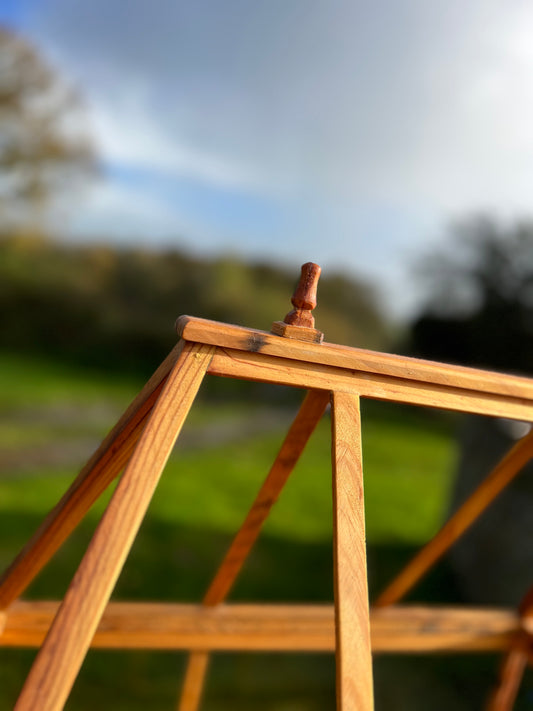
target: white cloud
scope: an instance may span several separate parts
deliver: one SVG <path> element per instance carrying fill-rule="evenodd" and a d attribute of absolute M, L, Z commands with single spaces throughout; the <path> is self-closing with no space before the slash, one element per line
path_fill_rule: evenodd
<path fill-rule="evenodd" d="M 229 194 L 232 190 L 275 197 L 295 213 L 292 235 L 232 234 L 229 223 L 221 226 L 217 238 L 221 247 L 239 238 L 243 249 L 295 251 L 306 239 L 332 262 L 347 243 L 345 263 L 375 265 L 388 280 L 392 269 L 405 274 L 406 256 L 433 238 L 449 217 L 482 208 L 506 214 L 530 213 L 533 178 L 533 5 L 521 0 L 406 0 L 371 3 L 337 0 L 200 1 L 192 2 L 130 0 L 126 14 L 121 4 L 96 0 L 92 3 L 50 0 L 45 12 L 35 5 L 32 31 L 82 85 L 92 109 L 96 136 L 105 160 L 129 168 L 142 168 L 196 181 Z M 204 244 L 215 244 L 217 237 L 180 208 L 130 190 L 119 196 L 113 187 L 115 204 L 92 209 L 118 224 L 119 207 L 130 215 L 139 210 L 197 231 L 205 229 Z M 398 219 L 366 220 L 371 211 L 398 214 Z M 301 217 L 307 200 L 310 218 Z"/>
<path fill-rule="evenodd" d="M 159 123 L 150 108 L 148 96 L 136 88 L 128 86 L 109 103 L 105 98 L 92 97 L 91 119 L 98 152 L 106 162 L 117 164 L 126 168 L 141 169 L 166 173 L 170 176 L 191 178 L 224 188 L 237 188 L 254 191 L 268 188 L 265 184 L 261 185 L 252 170 L 229 159 L 203 151 L 199 148 L 180 143 L 179 136 L 169 134 Z"/>
<path fill-rule="evenodd" d="M 94 2 L 89 9 L 56 0 L 42 21 L 59 56 L 84 80 L 92 104 L 97 137 L 104 156 L 112 160 L 170 171 L 218 185 L 263 191 L 310 194 L 327 201 L 362 199 L 385 200 L 410 205 L 425 202 L 438 210 L 461 210 L 480 205 L 528 208 L 533 160 L 533 135 L 529 127 L 533 106 L 533 6 L 518 2 L 475 1 L 409 2 L 379 4 L 291 2 L 282 4 L 200 3 L 179 8 L 164 1 L 156 12 L 142 3 L 132 1 L 124 33 L 117 29 L 121 15 L 112 5 L 100 14 Z"/>

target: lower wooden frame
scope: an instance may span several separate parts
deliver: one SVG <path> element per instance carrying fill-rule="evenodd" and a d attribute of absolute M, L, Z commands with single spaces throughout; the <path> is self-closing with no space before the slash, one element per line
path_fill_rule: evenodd
<path fill-rule="evenodd" d="M 335 652 L 334 605 L 295 605 L 227 604 L 212 607 L 196 604 L 110 602 L 103 614 L 91 644 L 94 649 L 150 649 L 155 650 L 285 652 Z M 510 649 L 523 628 L 519 613 L 503 609 L 403 605 L 371 609 L 370 616 L 372 652 L 377 653 L 449 653 L 506 651 Z M 60 604 L 55 601 L 18 601 L 0 615 L 0 625 L 3 618 L 3 631 L 0 635 L 0 647 L 40 647 Z"/>

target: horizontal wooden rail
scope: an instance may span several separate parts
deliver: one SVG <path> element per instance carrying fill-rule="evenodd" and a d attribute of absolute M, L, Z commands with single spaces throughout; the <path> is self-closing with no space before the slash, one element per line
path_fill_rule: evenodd
<path fill-rule="evenodd" d="M 286 385 L 303 388 L 351 393 L 366 397 L 390 401 L 528 421 L 533 421 L 533 400 L 518 397 L 508 394 L 496 394 L 461 388 L 450 378 L 451 385 L 414 381 L 401 377 L 350 370 L 325 364 L 306 363 L 256 352 L 248 352 L 218 347 L 216 351 L 208 372 L 213 375 Z"/>
<path fill-rule="evenodd" d="M 417 382 L 430 383 L 447 386 L 452 385 L 458 389 L 489 393 L 533 400 L 533 380 L 527 378 L 466 367 L 441 363 L 328 343 L 318 344 L 277 336 L 267 332 L 182 315 L 176 323 L 178 333 L 183 339 L 242 351 L 254 352 L 314 364 L 328 365 L 352 371 L 364 372 Z"/>
<path fill-rule="evenodd" d="M 332 605 L 277 605 L 235 604 L 210 607 L 194 604 L 135 603 L 112 602 L 108 604 L 90 646 L 103 649 L 126 649 L 232 651 L 332 652 L 335 648 L 334 609 Z M 408 606 L 391 606 L 371 610 L 371 639 L 373 653 L 464 652 L 488 652 L 508 650 L 521 629 L 519 616 L 513 611 L 497 609 Z M 45 601 L 18 601 L 4 612 L 4 628 L 0 638 L 0 647 L 37 647 L 41 645 L 60 603 Z"/>

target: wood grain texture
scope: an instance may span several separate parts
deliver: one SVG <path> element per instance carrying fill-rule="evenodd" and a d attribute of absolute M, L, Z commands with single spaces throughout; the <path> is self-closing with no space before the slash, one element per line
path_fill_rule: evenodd
<path fill-rule="evenodd" d="M 292 605 L 224 604 L 209 608 L 200 604 L 184 604 L 141 602 L 110 602 L 106 607 L 91 643 L 92 648 L 107 649 L 198 650 L 202 655 L 206 651 L 228 651 L 335 652 L 334 605 Z M 371 609 L 370 616 L 372 651 L 376 653 L 490 653 L 509 650 L 520 632 L 520 619 L 515 611 L 491 608 L 396 605 L 385 608 Z M 0 647 L 40 647 L 61 603 L 53 601 L 16 601 L 5 613 L 5 630 L 0 636 Z"/>
<path fill-rule="evenodd" d="M 394 604 L 410 591 L 413 587 L 472 524 L 533 457 L 533 431 L 516 443 L 487 477 L 460 507 L 430 542 L 423 547 L 379 596 L 374 604 L 378 606 Z"/>
<path fill-rule="evenodd" d="M 215 375 L 281 384 L 309 389 L 335 390 L 371 398 L 425 406 L 529 421 L 533 421 L 533 401 L 522 399 L 509 395 L 499 395 L 462 389 L 451 385 L 439 385 L 389 376 L 348 370 L 332 366 L 301 362 L 271 356 L 258 352 L 248 352 L 218 348 L 208 372 Z"/>
<path fill-rule="evenodd" d="M 372 651 L 378 653 L 453 653 L 490 652 L 501 650 L 508 650 L 520 628 L 520 619 L 515 610 L 469 606 L 393 605 L 382 608 L 370 608 Z"/>
<path fill-rule="evenodd" d="M 371 711 L 373 707 L 373 686 L 366 557 L 365 523 L 360 423 L 359 398 L 353 395 L 334 391 L 332 395 L 332 430 L 334 571 L 336 647 L 337 711 Z"/>
<path fill-rule="evenodd" d="M 321 418 L 329 401 L 329 393 L 318 391 L 310 391 L 306 396 L 302 405 L 258 494 L 216 573 L 203 599 L 203 604 L 210 606 L 217 605 L 225 600 L 253 546 L 265 521 L 299 459 L 310 437 Z M 202 676 L 207 671 L 207 663 L 203 663 L 201 659 L 204 655 L 200 651 L 198 662 L 195 662 L 193 654 L 187 666 L 181 699 L 179 705 L 179 711 L 195 711 L 199 708 L 204 680 Z"/>
<path fill-rule="evenodd" d="M 185 344 L 178 360 L 170 374 L 146 425 L 137 447 L 118 485 L 69 588 L 59 611 L 29 674 L 15 707 L 19 711 L 58 711 L 62 709 L 78 672 L 104 609 L 141 523 L 165 464 L 206 371 L 214 349 L 206 345 Z"/>
<path fill-rule="evenodd" d="M 141 434 L 147 419 L 161 391 L 169 372 L 177 360 L 183 347 L 182 341 L 173 350 L 150 379 L 81 471 L 67 491 L 0 579 L 0 609 L 5 608 L 20 595 L 67 538 L 101 494 L 126 465 Z"/>
<path fill-rule="evenodd" d="M 320 345 L 289 339 L 284 339 L 263 331 L 245 328 L 182 315 L 176 323 L 178 333 L 186 340 L 205 343 L 240 351 L 254 352 L 309 363 L 327 365 L 358 372 L 389 376 L 413 382 L 450 386 L 464 390 L 489 393 L 529 400 L 533 400 L 533 380 L 526 378 L 395 355 L 326 343 Z"/>

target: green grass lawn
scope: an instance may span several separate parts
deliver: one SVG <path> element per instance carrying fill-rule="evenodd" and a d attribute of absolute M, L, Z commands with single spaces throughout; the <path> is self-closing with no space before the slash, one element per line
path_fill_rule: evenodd
<path fill-rule="evenodd" d="M 199 403 L 194 408 L 165 471 L 116 590 L 115 598 L 198 601 L 232 537 L 247 511 L 277 451 L 296 409 L 260 405 L 260 395 L 254 405 Z M 0 356 L 0 569 L 4 568 L 60 496 L 96 445 L 143 383 L 66 369 L 57 364 Z M 445 516 L 455 462 L 454 419 L 419 409 L 363 403 L 363 446 L 370 587 L 373 595 L 417 548 L 435 533 Z M 332 600 L 330 424 L 328 415 L 319 426 L 275 508 L 231 595 L 233 600 L 325 601 Z M 204 710 L 313 711 L 334 708 L 334 662 L 329 655 L 215 655 Z M 67 709 L 174 709 L 185 658 L 183 654 L 131 652 L 90 652 L 68 704 Z M 447 664 L 444 678 L 436 671 L 437 661 L 377 660 L 376 664 L 377 709 L 468 709 L 457 666 Z M 29 589 L 28 597 L 57 598 L 62 596 L 110 494 L 105 495 Z M 0 650 L 0 710 L 11 708 L 33 657 L 33 650 Z M 417 593 L 440 599 L 454 592 L 444 573 L 437 572 Z M 426 664 L 436 700 L 424 706 L 416 673 Z M 475 666 L 468 679 L 476 679 L 480 668 Z M 402 696 L 402 679 L 408 691 Z"/>

